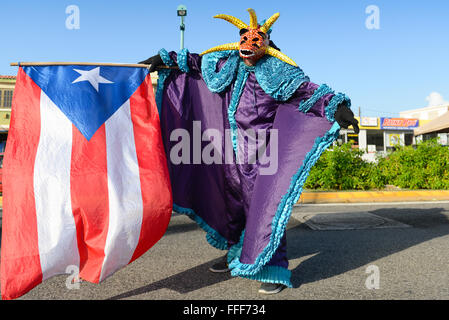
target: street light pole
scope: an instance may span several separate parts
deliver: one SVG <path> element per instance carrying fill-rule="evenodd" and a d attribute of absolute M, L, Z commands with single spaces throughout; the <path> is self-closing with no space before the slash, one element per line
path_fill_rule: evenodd
<path fill-rule="evenodd" d="M 184 47 L 184 34 L 185 28 L 184 19 L 187 14 L 187 9 L 185 5 L 179 5 L 177 8 L 177 15 L 181 17 L 180 29 L 181 33 L 181 38 L 180 43 L 181 51 Z"/>
<path fill-rule="evenodd" d="M 181 34 L 181 40 L 180 45 L 181 51 L 184 47 L 184 35 L 185 27 L 184 20 L 184 16 L 181 16 L 181 22 L 180 26 Z"/>

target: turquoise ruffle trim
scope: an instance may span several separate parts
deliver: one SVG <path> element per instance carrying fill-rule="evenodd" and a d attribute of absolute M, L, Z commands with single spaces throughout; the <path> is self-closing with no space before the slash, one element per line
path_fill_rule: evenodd
<path fill-rule="evenodd" d="M 314 106 L 317 101 L 327 94 L 332 93 L 333 93 L 333 90 L 325 84 L 323 84 L 315 90 L 313 94 L 310 98 L 305 101 L 301 101 L 299 108 L 299 111 L 306 113 L 307 112 Z"/>
<path fill-rule="evenodd" d="M 174 66 L 174 62 L 171 58 L 168 52 L 163 48 L 159 50 L 159 54 L 161 57 L 161 58 L 165 65 L 170 66 Z"/>
<path fill-rule="evenodd" d="M 253 275 L 246 275 L 242 276 L 242 277 L 263 282 L 274 283 L 280 283 L 285 285 L 288 287 L 293 287 L 290 281 L 291 275 L 291 271 L 285 268 L 278 266 L 269 266 L 265 265 L 260 271 Z M 227 257 L 227 261 L 231 269 L 234 264 L 233 265 L 233 261 L 238 261 L 241 254 L 243 243 L 245 231 L 243 231 L 239 242 L 231 247 L 228 252 Z M 231 271 L 231 275 L 235 276 L 232 270 Z"/>
<path fill-rule="evenodd" d="M 158 69 L 158 79 L 156 92 L 155 96 L 156 104 L 158 109 L 159 115 L 161 111 L 164 86 L 166 80 L 170 74 L 172 70 L 168 69 Z M 185 48 L 177 54 L 177 63 L 181 71 L 186 73 L 190 71 L 188 64 L 188 57 L 189 51 Z M 168 52 L 163 48 L 159 50 L 159 54 L 165 65 L 172 66 L 176 65 L 171 58 Z"/>
<path fill-rule="evenodd" d="M 278 266 L 264 266 L 260 271 L 253 275 L 236 275 L 246 278 L 262 282 L 283 284 L 291 289 L 293 287 L 291 281 L 291 271 L 285 268 Z M 234 271 L 235 270 L 231 270 L 231 275 L 235 276 Z"/>
<path fill-rule="evenodd" d="M 187 73 L 190 71 L 188 64 L 188 56 L 189 52 L 187 48 L 183 48 L 177 55 L 177 62 L 178 66 L 182 72 Z"/>
<path fill-rule="evenodd" d="M 335 120 L 334 116 L 336 111 L 338 107 L 341 103 L 346 102 L 346 105 L 349 109 L 351 105 L 351 100 L 346 95 L 342 93 L 339 93 L 334 96 L 326 107 L 325 109 L 325 113 L 326 117 L 330 122 L 334 122 Z"/>
<path fill-rule="evenodd" d="M 235 114 L 242 94 L 251 69 L 246 66 L 243 62 L 240 62 L 237 77 L 234 86 L 233 90 L 232 95 L 228 109 L 228 119 L 230 124 L 231 134 L 231 139 L 233 147 L 235 154 L 237 154 L 238 131 L 238 127 L 235 118 Z"/>
<path fill-rule="evenodd" d="M 160 116 L 161 111 L 162 103 L 164 88 L 165 81 L 168 77 L 170 75 L 171 71 L 170 69 L 162 69 L 158 70 L 158 77 L 156 93 L 155 97 L 157 108 Z"/>
<path fill-rule="evenodd" d="M 210 53 L 203 56 L 201 68 L 203 78 L 207 86 L 211 92 L 218 93 L 222 92 L 233 82 L 236 75 L 239 64 L 240 59 L 238 51 L 229 50 L 227 51 L 223 51 Z M 227 60 L 219 71 L 217 71 L 217 65 L 219 60 L 227 58 Z"/>
<path fill-rule="evenodd" d="M 234 259 L 230 265 L 232 271 L 232 275 L 239 276 L 245 276 L 256 275 L 271 259 L 274 253 L 278 247 L 281 239 L 285 231 L 286 226 L 291 214 L 292 206 L 298 201 L 302 191 L 302 188 L 309 174 L 311 168 L 316 162 L 324 151 L 337 139 L 341 127 L 335 122 L 329 131 L 322 137 L 318 137 L 315 141 L 314 145 L 311 150 L 307 155 L 302 165 L 292 179 L 288 190 L 281 200 L 274 217 L 271 225 L 272 229 L 270 240 L 268 244 L 255 260 L 254 264 L 243 264 L 238 259 Z"/>
<path fill-rule="evenodd" d="M 211 227 L 199 216 L 191 209 L 181 207 L 173 203 L 173 211 L 181 214 L 185 214 L 197 223 L 206 233 L 206 239 L 209 244 L 218 249 L 222 250 L 226 250 L 228 247 L 228 243 L 226 239 L 222 236 L 214 229 Z"/>
<path fill-rule="evenodd" d="M 157 108 L 160 116 L 161 111 L 163 94 L 165 81 L 168 77 L 170 74 L 172 70 L 168 69 L 159 69 L 158 72 L 158 76 L 157 87 L 155 97 Z M 169 54 L 164 48 L 163 48 L 159 50 L 159 54 L 161 57 L 165 65 L 171 66 L 175 65 Z"/>
<path fill-rule="evenodd" d="M 276 100 L 281 101 L 287 101 L 303 83 L 310 81 L 309 79 L 299 67 L 295 67 L 269 55 L 265 55 L 256 65 L 255 70 L 256 79 L 261 87 L 265 92 Z"/>
<path fill-rule="evenodd" d="M 246 70 L 255 72 L 257 82 L 266 93 L 278 101 L 287 101 L 303 83 L 310 81 L 309 79 L 299 67 L 295 67 L 280 60 L 272 56 L 266 55 L 257 63 L 255 67 L 247 67 Z M 240 64 L 244 62 L 240 57 L 238 51 L 232 50 L 209 53 L 204 56 L 202 62 L 202 75 L 210 91 L 216 93 L 223 92 L 234 80 L 238 71 L 241 69 Z M 217 71 L 218 60 L 227 58 L 227 60 L 220 70 Z M 272 74 L 276 74 L 275 78 Z"/>

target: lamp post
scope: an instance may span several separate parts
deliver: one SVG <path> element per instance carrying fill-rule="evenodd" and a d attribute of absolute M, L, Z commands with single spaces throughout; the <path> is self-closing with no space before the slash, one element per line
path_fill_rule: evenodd
<path fill-rule="evenodd" d="M 187 9 L 185 5 L 179 5 L 177 8 L 177 15 L 181 17 L 180 29 L 181 33 L 181 45 L 180 43 L 181 51 L 184 47 L 184 32 L 185 30 L 184 17 L 187 16 Z"/>

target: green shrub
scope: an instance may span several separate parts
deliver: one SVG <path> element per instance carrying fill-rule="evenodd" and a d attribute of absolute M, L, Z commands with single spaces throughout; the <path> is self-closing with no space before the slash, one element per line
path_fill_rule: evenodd
<path fill-rule="evenodd" d="M 378 158 L 377 163 L 369 163 L 362 159 L 363 152 L 352 147 L 350 143 L 335 147 L 325 152 L 313 167 L 305 184 L 305 189 L 326 190 L 358 190 L 381 189 L 388 185 L 393 185 L 405 189 L 449 189 L 449 148 L 441 145 L 434 139 L 421 143 L 416 146 L 397 147 L 396 151 L 390 153 L 384 158 Z"/>
<path fill-rule="evenodd" d="M 439 144 L 433 139 L 419 144 L 414 148 L 410 146 L 400 147 L 383 159 L 379 159 L 378 166 L 382 169 L 382 173 L 388 183 L 402 188 L 413 189 L 449 189 L 449 148 Z"/>
<path fill-rule="evenodd" d="M 331 150 L 325 151 L 312 169 L 308 178 L 305 184 L 305 188 L 309 189 L 330 190 L 364 190 L 383 187 L 383 181 L 378 179 L 377 168 L 372 164 L 362 159 L 363 152 L 356 148 L 352 148 L 352 144 L 348 143 L 340 146 L 336 146 Z"/>

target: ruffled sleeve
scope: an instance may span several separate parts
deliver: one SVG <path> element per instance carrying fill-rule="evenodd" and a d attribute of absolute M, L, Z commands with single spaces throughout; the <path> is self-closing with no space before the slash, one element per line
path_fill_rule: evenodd
<path fill-rule="evenodd" d="M 306 82 L 295 93 L 295 97 L 299 102 L 298 110 L 305 113 L 311 113 L 321 117 L 325 116 L 329 122 L 335 122 L 334 115 L 339 105 L 343 103 L 350 109 L 351 101 L 344 93 L 335 93 L 330 87 L 325 84 L 320 86 L 311 82 Z"/>
<path fill-rule="evenodd" d="M 192 71 L 201 72 L 201 65 L 202 57 L 199 55 L 190 53 L 188 49 L 184 48 L 178 52 L 172 51 L 168 52 L 164 49 L 160 49 L 159 53 L 165 65 L 172 66 L 178 66 L 182 72 L 187 73 Z"/>

